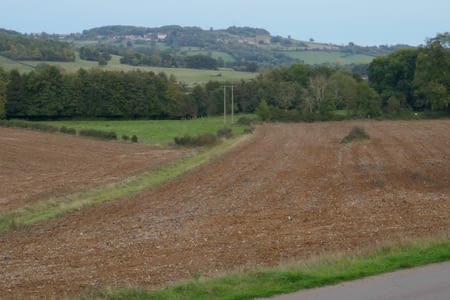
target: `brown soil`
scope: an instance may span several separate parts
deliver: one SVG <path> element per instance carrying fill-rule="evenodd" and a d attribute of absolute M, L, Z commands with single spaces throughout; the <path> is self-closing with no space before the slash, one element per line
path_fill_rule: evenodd
<path fill-rule="evenodd" d="M 132 286 L 153 287 L 191 278 L 196 274 L 213 276 L 224 272 L 261 266 L 271 266 L 294 259 L 300 259 L 325 252 L 350 251 L 372 247 L 378 243 L 450 233 L 450 120 L 398 122 L 351 122 L 308 124 L 280 124 L 260 126 L 252 139 L 212 162 L 166 184 L 131 197 L 94 207 L 48 222 L 0 236 L 0 299 L 21 295 L 25 297 L 52 297 L 78 294 L 87 290 L 109 286 L 127 287 Z M 340 140 L 356 125 L 364 127 L 372 139 L 359 144 L 340 144 Z"/>
<path fill-rule="evenodd" d="M 162 164 L 182 156 L 184 152 L 164 149 L 145 145 L 105 142 L 75 137 L 59 134 L 50 134 L 27 130 L 0 128 L 0 213 L 19 208 L 41 200 L 63 195 L 96 186 L 119 181 L 126 177 L 148 170 L 156 168 Z"/>

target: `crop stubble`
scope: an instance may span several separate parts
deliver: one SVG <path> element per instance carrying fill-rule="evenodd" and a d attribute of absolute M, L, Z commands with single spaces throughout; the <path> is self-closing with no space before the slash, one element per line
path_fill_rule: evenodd
<path fill-rule="evenodd" d="M 326 252 L 354 251 L 388 241 L 450 234 L 450 120 L 407 122 L 350 122 L 307 124 L 273 124 L 260 126 L 253 138 L 221 157 L 166 184 L 130 197 L 86 209 L 61 218 L 18 231 L 3 234 L 0 238 L 0 298 L 15 295 L 35 296 L 74 295 L 92 287 L 117 286 L 136 286 L 153 287 L 192 278 L 195 274 L 214 275 L 229 271 L 262 266 L 272 266 L 289 260 L 300 259 Z M 363 143 L 339 144 L 341 140 L 354 126 L 363 126 L 372 139 Z"/>

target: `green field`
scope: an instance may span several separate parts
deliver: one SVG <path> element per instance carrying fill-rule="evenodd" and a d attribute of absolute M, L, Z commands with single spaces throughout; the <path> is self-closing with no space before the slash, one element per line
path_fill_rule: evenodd
<path fill-rule="evenodd" d="M 199 118 L 191 120 L 138 120 L 116 121 L 49 121 L 44 123 L 58 127 L 64 126 L 74 128 L 78 131 L 81 129 L 95 129 L 105 131 L 113 131 L 117 133 L 119 139 L 124 135 L 132 136 L 136 135 L 141 143 L 154 144 L 166 144 L 172 142 L 175 137 L 180 137 L 186 135 L 196 136 L 200 134 L 209 133 L 216 134 L 219 129 L 226 127 L 232 128 L 234 134 L 241 134 L 247 126 L 239 125 L 231 125 L 231 119 L 228 115 L 227 123 L 225 126 L 223 117 L 217 117 Z M 243 115 L 235 116 L 235 121 L 242 116 Z"/>
<path fill-rule="evenodd" d="M 178 68 L 149 67 L 139 66 L 133 66 L 120 64 L 120 56 L 113 56 L 111 61 L 109 61 L 107 66 L 99 67 L 97 62 L 82 60 L 78 58 L 75 62 L 53 62 L 31 61 L 18 62 L 10 60 L 4 57 L 0 56 L 0 66 L 6 70 L 16 69 L 20 72 L 29 72 L 37 65 L 41 63 L 46 63 L 52 65 L 58 66 L 68 72 L 76 72 L 81 68 L 85 69 L 98 68 L 109 71 L 130 71 L 134 70 L 151 71 L 158 73 L 162 72 L 168 75 L 174 75 L 177 79 L 179 81 L 191 86 L 195 84 L 200 84 L 205 83 L 211 80 L 216 81 L 237 81 L 251 79 L 256 77 L 259 73 L 242 72 L 234 71 L 229 69 L 209 70 L 205 70 Z M 220 73 L 220 77 L 216 75 Z"/>
<path fill-rule="evenodd" d="M 364 64 L 368 64 L 375 58 L 367 55 L 350 55 L 345 53 L 334 51 L 293 51 L 291 52 L 282 52 L 289 56 L 296 59 L 303 60 L 305 64 L 309 64 L 313 65 L 318 64 L 326 64 L 326 63 L 342 65 L 351 64 L 357 64 L 359 63 Z"/>

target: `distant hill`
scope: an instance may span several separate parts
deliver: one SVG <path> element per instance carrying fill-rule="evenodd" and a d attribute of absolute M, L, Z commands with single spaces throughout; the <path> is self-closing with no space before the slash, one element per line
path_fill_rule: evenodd
<path fill-rule="evenodd" d="M 407 45 L 362 47 L 351 43 L 345 46 L 311 41 L 299 41 L 289 37 L 273 36 L 266 29 L 246 27 L 230 27 L 226 29 L 204 29 L 197 27 L 183 27 L 175 25 L 152 28 L 116 25 L 89 29 L 82 32 L 63 35 L 40 34 L 26 35 L 11 31 L 0 30 L 0 55 L 14 60 L 73 61 L 77 55 L 84 60 L 97 61 L 101 65 L 106 65 L 112 56 L 120 57 L 120 63 L 133 66 L 172 67 L 215 70 L 222 68 L 254 72 L 259 70 L 297 63 L 337 65 L 351 65 L 364 71 L 360 66 L 369 64 L 374 57 L 391 53 L 400 48 L 407 48 Z"/>
<path fill-rule="evenodd" d="M 30 35 L 26 35 L 10 30 L 0 29 L 0 55 L 13 60 L 30 60 L 53 61 L 75 61 L 75 52 L 68 43 L 59 41 L 39 35 L 40 36 Z"/>

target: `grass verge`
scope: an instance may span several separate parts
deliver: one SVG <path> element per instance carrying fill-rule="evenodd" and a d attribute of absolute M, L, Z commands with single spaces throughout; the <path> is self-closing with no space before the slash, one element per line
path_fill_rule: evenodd
<path fill-rule="evenodd" d="M 232 139 L 226 140 L 214 147 L 206 149 L 195 155 L 183 159 L 155 170 L 144 173 L 121 182 L 82 192 L 67 196 L 44 201 L 16 210 L 0 215 L 0 233 L 10 229 L 14 229 L 22 227 L 55 218 L 74 211 L 80 210 L 86 207 L 118 199 L 125 196 L 133 195 L 145 189 L 157 186 L 174 178 L 194 168 L 199 166 L 224 153 L 248 138 L 248 134 Z"/>
<path fill-rule="evenodd" d="M 368 254 L 356 255 L 346 255 L 336 258 L 337 256 L 320 258 L 314 262 L 305 263 L 301 266 L 291 267 L 283 267 L 232 274 L 223 277 L 204 280 L 199 277 L 185 283 L 155 291 L 146 291 L 141 289 L 106 291 L 98 291 L 93 294 L 80 297 L 84 299 L 102 298 L 107 299 L 158 299 L 162 300 L 169 299 L 229 299 L 238 300 L 251 299 L 289 293 L 305 289 L 319 287 L 406 268 L 416 267 L 428 264 L 450 260 L 450 240 L 446 238 L 441 240 L 409 242 L 398 245 L 382 247 Z"/>

